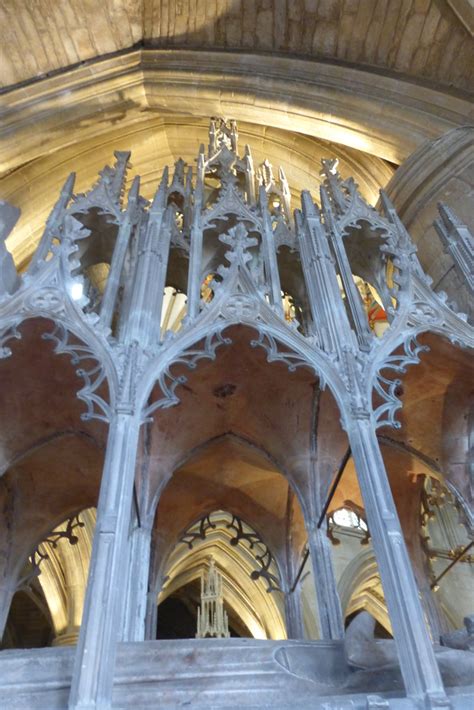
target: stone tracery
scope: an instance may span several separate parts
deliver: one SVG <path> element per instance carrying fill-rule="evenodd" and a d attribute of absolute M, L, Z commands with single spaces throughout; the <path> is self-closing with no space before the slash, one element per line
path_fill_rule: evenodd
<path fill-rule="evenodd" d="M 382 193 L 383 215 L 367 204 L 353 181 L 340 178 L 335 161 L 324 161 L 320 206 L 304 191 L 301 210 L 292 215 L 290 190 L 282 170 L 277 184 L 268 163 L 255 173 L 249 147 L 239 158 L 237 125 L 213 119 L 210 126 L 208 150 L 200 149 L 195 170 L 178 160 L 170 183 L 167 169 L 151 204 L 139 195 L 139 179 L 135 177 L 125 205 L 124 182 L 129 155 L 117 152 L 115 167 L 105 168 L 94 188 L 82 195 L 73 195 L 73 179 L 67 182 L 48 223 L 27 273 L 15 279 L 6 256 L 0 316 L 3 340 L 21 335 L 16 329 L 26 318 L 50 318 L 58 329 L 51 335 L 58 353 L 69 353 L 75 362 L 95 360 L 98 365 L 78 370 L 86 384 L 77 394 L 88 403 L 85 419 L 97 418 L 110 424 L 89 582 L 72 686 L 71 707 L 110 703 L 116 643 L 112 620 L 131 615 L 123 641 L 144 637 L 148 566 L 142 563 L 151 521 L 142 519 L 129 535 L 133 496 L 138 498 L 137 517 L 142 518 L 146 477 L 140 478 L 137 495 L 135 470 L 142 426 L 183 400 L 180 393 L 191 384 L 186 373 L 198 369 L 202 360 L 217 361 L 221 350 L 232 349 L 246 328 L 250 346 L 292 373 L 303 368 L 335 397 L 351 447 L 394 633 L 401 655 L 400 662 L 408 696 L 434 703 L 445 698 L 374 428 L 378 426 L 398 426 L 394 415 L 401 406 L 401 382 L 388 375 L 389 371 L 404 374 L 408 365 L 417 365 L 424 347 L 416 338 L 428 330 L 466 348 L 473 343 L 472 328 L 432 289 L 416 255 L 416 250 L 390 201 Z M 320 630 L 324 638 L 337 638 L 343 631 L 340 611 L 328 569 L 319 594 Z M 372 330 L 354 273 L 379 296 L 388 321 L 380 339 Z M 324 558 L 324 542 L 314 524 L 314 503 L 307 502 L 304 515 L 315 566 Z M 164 317 L 166 288 L 186 294 L 186 312 L 179 325 Z M 299 264 L 305 279 L 297 295 L 284 262 L 285 247 Z M 92 283 L 91 268 L 99 264 L 110 264 L 103 292 Z M 118 580 L 125 560 L 129 565 L 126 594 L 120 594 Z M 284 294 L 299 305 L 290 319 L 285 314 Z M 108 598 L 105 618 L 101 618 L 101 598 Z M 143 564 L 137 579 L 130 571 Z M 463 239 L 460 227 L 452 239 Z M 465 252 L 452 250 L 455 259 Z"/>

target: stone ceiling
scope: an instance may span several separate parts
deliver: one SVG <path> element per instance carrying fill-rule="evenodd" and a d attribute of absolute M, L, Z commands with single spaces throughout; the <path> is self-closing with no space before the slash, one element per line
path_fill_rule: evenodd
<path fill-rule="evenodd" d="M 13 0 L 5 0 L 0 7 L 2 42 L 0 49 L 0 86 L 7 86 L 43 76 L 66 67 L 135 46 L 241 50 L 247 52 L 276 52 L 367 66 L 469 91 L 473 88 L 474 46 L 472 31 L 474 27 L 474 11 L 469 0 L 104 0 L 98 3 L 93 0 L 34 0 L 24 3 Z"/>

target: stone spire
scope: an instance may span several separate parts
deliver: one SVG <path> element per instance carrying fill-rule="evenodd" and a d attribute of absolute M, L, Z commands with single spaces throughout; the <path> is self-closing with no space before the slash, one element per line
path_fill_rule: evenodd
<path fill-rule="evenodd" d="M 201 604 L 198 609 L 196 638 L 204 638 L 208 637 L 223 638 L 228 638 L 230 635 L 228 627 L 228 616 L 224 608 L 222 585 L 222 577 L 216 568 L 214 559 L 210 556 L 209 561 L 209 567 L 207 573 L 202 575 L 201 580 Z"/>

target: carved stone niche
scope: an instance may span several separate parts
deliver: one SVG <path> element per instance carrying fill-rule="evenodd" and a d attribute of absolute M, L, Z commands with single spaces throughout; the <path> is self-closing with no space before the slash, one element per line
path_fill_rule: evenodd
<path fill-rule="evenodd" d="M 399 167 L 386 187 L 386 191 L 404 224 L 418 248 L 418 256 L 423 267 L 433 280 L 434 291 L 446 291 L 449 300 L 455 302 L 458 310 L 468 314 L 470 320 L 474 320 L 474 311 L 471 298 L 464 281 L 456 270 L 451 255 L 447 254 L 433 224 L 437 216 L 437 202 L 444 202 L 470 230 L 474 232 L 474 212 L 472 208 L 474 199 L 474 127 L 467 126 L 451 130 L 435 140 L 424 143 Z"/>

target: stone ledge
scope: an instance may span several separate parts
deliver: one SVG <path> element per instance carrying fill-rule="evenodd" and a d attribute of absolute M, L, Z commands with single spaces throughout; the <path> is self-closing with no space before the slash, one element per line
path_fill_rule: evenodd
<path fill-rule="evenodd" d="M 107 118 L 120 113 L 122 121 L 137 120 L 145 110 L 188 115 L 230 115 L 240 121 L 259 122 L 329 140 L 363 150 L 398 164 L 427 139 L 433 139 L 448 130 L 471 122 L 474 113 L 471 102 L 465 98 L 377 72 L 334 63 L 285 57 L 217 51 L 140 49 L 89 63 L 5 92 L 1 98 L 2 127 L 0 135 L 3 157 L 2 171 L 12 170 L 21 158 L 28 160 L 85 138 L 104 128 Z"/>
<path fill-rule="evenodd" d="M 322 710 L 362 710 L 367 708 L 367 692 L 344 690 L 342 678 L 355 676 L 345 664 L 342 641 L 261 641 L 252 639 L 200 640 L 191 639 L 180 641 L 151 641 L 140 643 L 119 644 L 113 707 L 138 709 L 154 706 L 162 708 L 264 708 L 273 707 L 279 710 L 305 710 L 309 707 Z M 55 710 L 66 709 L 75 649 L 64 647 L 26 650 L 9 650 L 0 652 L 0 706 L 14 710 L 21 708 Z M 390 707 L 404 710 L 413 707 L 412 702 L 404 698 L 402 691 L 376 692 L 381 698 L 390 698 Z M 467 708 L 473 697 L 471 688 L 450 689 L 455 709 Z M 293 655 L 292 671 L 288 670 L 275 656 L 282 652 Z"/>

